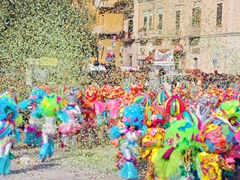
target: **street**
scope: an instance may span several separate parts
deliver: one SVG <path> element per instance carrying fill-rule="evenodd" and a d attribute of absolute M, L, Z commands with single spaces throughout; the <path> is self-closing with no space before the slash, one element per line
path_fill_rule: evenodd
<path fill-rule="evenodd" d="M 42 164 L 38 158 L 39 148 L 32 148 L 25 146 L 27 145 L 19 144 L 14 147 L 13 153 L 15 157 L 11 162 L 12 164 L 12 170 L 10 175 L 4 176 L 0 176 L 0 180 L 66 180 L 85 180 L 89 179 L 100 180 L 118 180 L 122 179 L 117 175 L 117 170 L 114 166 L 114 160 L 115 150 L 113 146 L 108 146 L 96 148 L 93 150 L 61 150 L 58 143 L 55 148 L 56 151 L 52 158 L 43 163 Z"/>

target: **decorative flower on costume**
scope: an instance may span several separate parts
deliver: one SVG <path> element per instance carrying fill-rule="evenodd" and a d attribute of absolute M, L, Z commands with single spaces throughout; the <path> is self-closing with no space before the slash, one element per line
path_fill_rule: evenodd
<path fill-rule="evenodd" d="M 87 87 L 85 91 L 85 96 L 86 100 L 90 102 L 93 102 L 97 99 L 98 95 L 98 90 L 97 86 L 91 85 Z"/>

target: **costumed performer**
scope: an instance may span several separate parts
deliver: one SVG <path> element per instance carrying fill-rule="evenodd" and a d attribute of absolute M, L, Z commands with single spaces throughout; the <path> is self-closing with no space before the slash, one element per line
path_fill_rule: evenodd
<path fill-rule="evenodd" d="M 15 125 L 14 121 L 17 117 L 19 113 L 16 106 L 10 102 L 8 98 L 0 98 L 0 174 L 2 174 L 6 175 L 10 174 L 11 169 L 10 156 L 10 151 L 14 143 L 16 143 L 20 141 L 20 135 Z"/>
<path fill-rule="evenodd" d="M 24 143 L 25 143 L 29 146 L 39 147 L 41 144 L 42 139 L 41 137 L 42 133 L 41 128 L 42 121 L 43 123 L 42 117 L 35 118 L 31 112 L 29 122 L 30 123 L 25 125 L 25 130 L 24 130 L 26 137 L 24 141 Z M 38 107 L 40 103 L 47 94 L 46 92 L 39 88 L 35 87 L 34 87 L 30 94 L 29 98 L 20 102 L 18 105 L 18 107 L 24 110 L 28 110 L 33 111 Z"/>
<path fill-rule="evenodd" d="M 70 117 L 71 118 L 69 122 L 65 123 L 66 122 L 61 123 L 58 127 L 58 129 L 62 134 L 62 143 L 61 147 L 64 148 L 66 148 L 67 142 L 70 138 L 72 148 L 77 146 L 76 133 L 81 129 L 81 125 L 79 124 L 81 112 L 80 108 L 78 104 L 78 92 L 76 89 L 72 89 L 69 93 L 68 91 L 67 97 L 68 103 L 64 110 Z"/>
<path fill-rule="evenodd" d="M 169 119 L 169 117 L 164 109 L 158 106 L 151 106 L 146 108 L 144 115 L 145 115 L 145 124 L 146 124 L 148 128 L 145 135 L 142 140 L 143 152 L 141 156 L 147 159 L 148 163 L 147 173 L 145 177 L 146 180 L 153 180 L 155 179 L 154 170 L 155 172 L 153 161 L 157 155 L 159 148 L 161 148 L 165 133 L 165 129 L 161 128 Z"/>
<path fill-rule="evenodd" d="M 234 133 L 231 124 L 226 120 L 220 117 L 212 117 L 203 123 L 199 136 L 199 139 L 201 143 L 201 148 L 202 152 L 197 155 L 197 159 L 196 164 L 199 178 L 202 180 L 219 180 L 223 179 L 222 176 L 222 170 L 233 171 L 235 170 L 235 162 L 233 158 L 225 158 L 225 154 L 233 148 L 234 142 Z"/>
<path fill-rule="evenodd" d="M 119 164 L 120 171 L 119 174 L 122 178 L 129 179 L 134 179 L 138 178 L 138 170 L 136 166 L 137 164 L 137 158 L 139 157 L 140 153 L 140 148 L 138 144 L 140 135 L 144 135 L 145 130 L 146 131 L 147 127 L 143 125 L 144 115 L 144 109 L 142 106 L 136 105 L 131 105 L 126 107 L 125 108 L 123 114 L 123 118 L 122 120 L 125 126 L 120 128 L 116 126 L 113 126 L 110 131 L 110 139 L 113 139 L 112 140 L 121 138 L 121 143 L 119 146 L 119 150 L 122 156 L 121 157 L 121 164 Z"/>
<path fill-rule="evenodd" d="M 164 147 L 159 149 L 158 153 L 156 157 L 153 161 L 155 168 L 155 172 L 159 178 L 164 179 L 185 179 L 190 178 L 188 179 L 193 179 L 195 175 L 192 174 L 194 168 L 193 165 L 193 158 L 195 153 L 195 149 L 198 149 L 198 144 L 195 139 L 199 131 L 196 125 L 186 120 L 180 120 L 178 121 L 176 120 L 172 122 L 172 124 L 166 131 L 166 132 L 163 144 Z"/>
<path fill-rule="evenodd" d="M 43 121 L 42 136 L 43 144 L 39 155 L 42 162 L 43 162 L 47 159 L 47 155 L 50 158 L 54 153 L 54 141 L 53 139 L 57 129 L 56 122 L 58 117 L 61 121 L 67 122 L 71 119 L 70 118 L 68 114 L 61 110 L 62 106 L 61 97 L 60 97 L 55 94 L 50 94 L 46 96 L 45 96 L 43 100 L 41 102 L 38 108 L 34 111 L 33 111 L 32 115 L 36 117 L 43 117 Z"/>

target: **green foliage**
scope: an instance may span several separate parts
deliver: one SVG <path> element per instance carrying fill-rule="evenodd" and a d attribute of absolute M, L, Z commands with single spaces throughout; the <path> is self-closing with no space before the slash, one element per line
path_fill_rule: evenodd
<path fill-rule="evenodd" d="M 81 0 L 81 5 L 74 7 L 71 0 L 23 0 L 19 1 L 13 0 L 1 0 L 0 3 L 1 8 L 0 15 L 0 65 L 4 70 L 4 72 L 9 71 L 14 72 L 15 77 L 20 77 L 24 82 L 23 77 L 25 76 L 26 60 L 28 58 L 38 59 L 42 57 L 55 58 L 59 59 L 57 67 L 46 67 L 51 71 L 55 72 L 56 77 L 52 79 L 53 81 L 57 78 L 63 81 L 70 79 L 78 80 L 80 79 L 79 74 L 81 70 L 81 67 L 85 65 L 90 57 L 95 56 L 95 49 L 97 38 L 92 32 L 93 30 L 94 18 L 89 11 L 85 3 L 85 0 Z"/>

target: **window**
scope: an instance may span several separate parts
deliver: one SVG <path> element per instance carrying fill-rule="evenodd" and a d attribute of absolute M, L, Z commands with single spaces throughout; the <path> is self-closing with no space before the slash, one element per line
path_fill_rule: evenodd
<path fill-rule="evenodd" d="M 176 29 L 179 29 L 180 27 L 180 10 L 177 10 L 176 13 L 176 22 L 175 20 Z"/>
<path fill-rule="evenodd" d="M 197 69 L 198 69 L 198 58 L 195 57 L 194 60 L 194 68 Z"/>
<path fill-rule="evenodd" d="M 143 27 L 146 31 L 147 27 L 147 18 L 148 20 L 147 16 L 144 16 L 143 25 Z"/>
<path fill-rule="evenodd" d="M 133 20 L 129 20 L 128 23 L 128 33 L 132 33 L 133 31 Z"/>
<path fill-rule="evenodd" d="M 192 26 L 200 26 L 201 20 L 201 11 L 200 7 L 195 7 L 194 9 L 193 7 L 192 16 Z"/>
<path fill-rule="evenodd" d="M 217 3 L 217 14 L 216 25 L 218 26 L 222 25 L 222 10 L 223 6 L 222 8 L 223 3 L 219 3 L 218 5 Z"/>
<path fill-rule="evenodd" d="M 153 19 L 152 15 L 150 16 L 149 17 L 149 25 L 148 29 L 151 30 L 153 29 Z"/>
<path fill-rule="evenodd" d="M 161 12 L 158 17 L 158 29 L 162 30 L 163 28 L 163 14 Z"/>
<path fill-rule="evenodd" d="M 190 46 L 194 46 L 198 45 L 199 41 L 200 41 L 200 37 L 190 37 L 189 40 L 189 44 Z"/>

